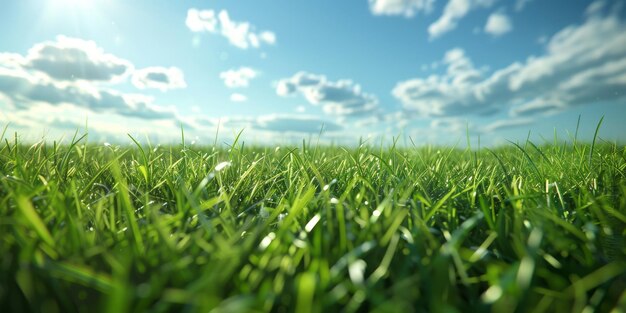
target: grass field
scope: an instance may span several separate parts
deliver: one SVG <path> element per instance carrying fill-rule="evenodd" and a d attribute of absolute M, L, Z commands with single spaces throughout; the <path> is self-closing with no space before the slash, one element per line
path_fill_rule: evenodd
<path fill-rule="evenodd" d="M 154 146 L 129 139 L 127 146 L 89 144 L 83 136 L 61 145 L 40 143 L 29 146 L 11 138 L 3 140 L 0 150 L 0 298 L 2 312 L 40 311 L 45 312 L 263 312 L 356 312 L 626 312 L 626 148 L 601 141 L 585 144 L 573 141 L 539 145 L 523 142 L 492 149 L 457 149 L 450 147 L 399 148 L 364 145 L 351 148 L 325 147 L 304 143 L 300 146 L 263 148 L 235 142 L 230 149 L 179 145 Z"/>

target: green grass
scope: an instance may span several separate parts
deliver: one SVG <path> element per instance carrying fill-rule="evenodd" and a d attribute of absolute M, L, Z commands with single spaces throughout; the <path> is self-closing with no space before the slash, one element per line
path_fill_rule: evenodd
<path fill-rule="evenodd" d="M 0 149 L 0 312 L 126 312 L 130 311 L 237 312 L 273 311 L 324 312 L 346 311 L 413 312 L 623 312 L 626 305 L 626 148 L 603 142 L 586 145 L 578 142 L 537 146 L 529 141 L 495 149 L 461 150 L 448 147 L 403 148 L 362 146 L 353 148 L 299 146 L 276 148 L 249 147 L 237 141 L 228 149 L 179 145 L 158 148 L 129 139 L 129 146 L 94 145 L 76 137 L 68 144 L 21 144 L 18 140 L 5 139 Z"/>

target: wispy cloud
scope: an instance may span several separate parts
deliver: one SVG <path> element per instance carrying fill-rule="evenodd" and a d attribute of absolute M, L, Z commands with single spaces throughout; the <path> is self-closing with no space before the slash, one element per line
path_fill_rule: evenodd
<path fill-rule="evenodd" d="M 182 70 L 175 67 L 148 67 L 148 68 L 137 70 L 133 72 L 132 82 L 134 86 L 140 89 L 158 89 L 162 91 L 166 91 L 172 89 L 178 89 L 187 87 Z"/>
<path fill-rule="evenodd" d="M 584 24 L 567 26 L 549 39 L 544 53 L 538 56 L 531 56 L 524 62 L 517 62 L 486 75 L 485 71 L 476 68 L 462 49 L 453 49 L 447 53 L 442 62 L 448 67 L 445 74 L 413 79 L 398 83 L 392 93 L 402 102 L 405 109 L 414 111 L 423 116 L 451 116 L 465 114 L 487 114 L 508 109 L 511 115 L 522 116 L 560 111 L 576 105 L 589 105 L 602 102 L 624 100 L 626 95 L 623 91 L 626 86 L 626 25 L 617 14 L 602 15 L 594 14 L 588 16 Z"/>
<path fill-rule="evenodd" d="M 411 17 L 420 12 L 427 14 L 432 12 L 435 0 L 369 0 L 369 5 L 371 12 L 375 15 L 402 15 L 407 17 Z"/>
<path fill-rule="evenodd" d="M 325 76 L 321 75 L 304 72 L 299 72 L 290 78 L 283 79 L 278 82 L 276 91 L 278 95 L 284 97 L 298 93 L 302 94 L 309 103 L 313 105 L 321 105 L 325 113 L 336 116 L 355 116 L 370 113 L 374 113 L 378 108 L 378 99 L 376 96 L 362 92 L 361 87 L 350 80 L 329 81 Z"/>
<path fill-rule="evenodd" d="M 439 118 L 431 120 L 430 127 L 432 129 L 437 130 L 437 133 L 448 133 L 446 134 L 464 132 L 468 129 L 474 129 L 473 125 L 470 125 L 468 121 L 457 117 L 449 118 Z"/>
<path fill-rule="evenodd" d="M 454 30 L 457 26 L 459 21 L 463 18 L 472 10 L 479 8 L 487 8 L 492 6 L 497 0 L 449 0 L 445 7 L 442 15 L 433 23 L 429 26 L 428 31 L 431 39 L 437 38 L 448 32 Z"/>
<path fill-rule="evenodd" d="M 501 36 L 513 30 L 513 25 L 510 17 L 503 13 L 496 12 L 491 14 L 488 18 L 485 26 L 484 31 L 489 34 L 496 37 Z"/>
<path fill-rule="evenodd" d="M 524 10 L 524 9 L 529 3 L 533 1 L 534 0 L 516 0 L 515 6 L 515 10 L 519 12 L 520 11 Z"/>
<path fill-rule="evenodd" d="M 480 129 L 480 132 L 485 133 L 491 133 L 502 130 L 516 128 L 523 126 L 528 126 L 533 124 L 534 120 L 529 118 L 512 118 L 514 119 L 509 119 L 497 120 L 491 123 L 484 126 Z"/>
<path fill-rule="evenodd" d="M 309 133 L 318 133 L 322 130 L 332 132 L 344 129 L 341 125 L 327 120 L 321 119 L 315 116 L 278 114 L 272 114 L 270 115 L 260 116 L 257 120 L 254 126 L 255 128 L 277 132 L 286 132 Z"/>
<path fill-rule="evenodd" d="M 258 48 L 263 44 L 272 45 L 276 43 L 276 36 L 274 32 L 268 31 L 263 31 L 257 32 L 252 24 L 248 22 L 239 22 L 231 20 L 229 14 L 226 10 L 222 10 L 218 13 L 213 10 L 207 10 L 189 9 L 186 20 L 186 24 L 189 29 L 194 32 L 206 32 L 220 35 L 228 39 L 229 43 L 236 47 L 241 49 Z"/>
<path fill-rule="evenodd" d="M 272 133 L 277 132 L 282 134 L 287 133 L 319 133 L 321 129 L 327 132 L 335 132 L 344 129 L 341 124 L 313 115 L 278 113 L 255 116 L 234 116 L 224 117 L 217 119 L 208 119 L 205 117 L 196 118 L 196 123 L 203 124 L 220 125 L 225 128 L 236 131 L 244 129 L 252 129 L 258 131 L 270 132 Z"/>
<path fill-rule="evenodd" d="M 248 97 L 245 95 L 238 93 L 234 93 L 230 95 L 230 101 L 235 102 L 244 102 L 248 100 Z"/>
<path fill-rule="evenodd" d="M 248 87 L 251 79 L 257 78 L 258 72 L 253 69 L 249 67 L 241 67 L 237 69 L 231 69 L 220 73 L 220 77 L 224 82 L 227 87 L 232 88 Z"/>

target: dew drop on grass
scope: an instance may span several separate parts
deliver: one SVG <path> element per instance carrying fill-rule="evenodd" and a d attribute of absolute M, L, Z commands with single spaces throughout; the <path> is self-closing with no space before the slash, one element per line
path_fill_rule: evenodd
<path fill-rule="evenodd" d="M 543 256 L 546 261 L 555 268 L 560 269 L 562 266 L 560 262 L 555 258 L 552 255 L 546 254 Z"/>
<path fill-rule="evenodd" d="M 232 164 L 231 162 L 227 161 L 223 162 L 222 162 L 215 166 L 215 171 L 218 172 L 219 172 L 226 168 L 231 166 Z"/>
<path fill-rule="evenodd" d="M 503 292 L 502 288 L 498 285 L 493 285 L 483 294 L 482 299 L 485 303 L 492 303 L 496 301 L 502 296 Z"/>
<path fill-rule="evenodd" d="M 333 204 L 338 204 L 339 202 L 339 200 L 333 197 L 333 198 L 330 199 L 330 203 Z"/>
<path fill-rule="evenodd" d="M 265 250 L 271 243 L 276 237 L 275 233 L 273 231 L 263 238 L 259 245 L 259 247 L 261 250 Z"/>
<path fill-rule="evenodd" d="M 328 184 L 323 187 L 324 192 L 325 191 L 329 189 L 330 187 L 331 186 L 337 183 L 337 179 L 336 178 L 334 179 Z"/>
<path fill-rule="evenodd" d="M 321 218 L 321 216 L 318 212 L 305 226 L 305 231 L 308 233 L 310 233 L 320 220 Z"/>
<path fill-rule="evenodd" d="M 367 265 L 366 262 L 361 259 L 358 259 L 350 264 L 348 268 L 348 270 L 350 278 L 354 284 L 361 284 L 364 280 L 364 276 L 365 270 Z"/>

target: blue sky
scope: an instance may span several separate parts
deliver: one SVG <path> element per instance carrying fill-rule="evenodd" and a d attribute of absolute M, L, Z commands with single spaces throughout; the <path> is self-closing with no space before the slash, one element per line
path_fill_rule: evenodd
<path fill-rule="evenodd" d="M 0 42 L 0 124 L 30 139 L 57 137 L 87 127 L 92 140 L 126 142 L 127 134 L 164 142 L 177 141 L 182 124 L 188 137 L 199 143 L 212 141 L 217 130 L 226 142 L 243 128 L 243 137 L 250 143 L 297 143 L 303 138 L 316 138 L 323 124 L 322 141 L 353 145 L 360 139 L 391 141 L 394 136 L 409 137 L 417 144 L 464 144 L 466 133 L 486 145 L 525 140 L 529 131 L 536 142 L 553 139 L 555 130 L 560 139 L 573 135 L 579 114 L 581 118 L 580 137 L 589 139 L 598 120 L 605 115 L 601 136 L 608 140 L 626 141 L 626 12 L 624 1 L 456 0 L 356 0 L 350 1 L 236 0 L 173 1 L 159 0 L 21 0 L 0 3 L 0 27 L 4 30 Z"/>

